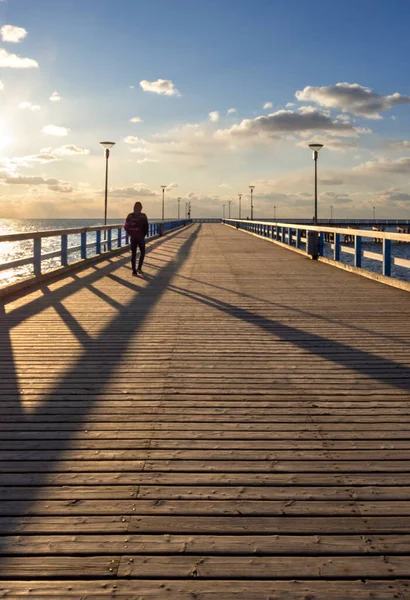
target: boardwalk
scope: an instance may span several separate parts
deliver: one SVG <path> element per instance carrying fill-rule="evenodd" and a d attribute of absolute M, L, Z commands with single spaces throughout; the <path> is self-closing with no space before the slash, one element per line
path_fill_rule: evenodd
<path fill-rule="evenodd" d="M 5 303 L 0 316 L 1 389 L 0 486 L 0 597 L 107 598 L 178 600 L 402 600 L 410 598 L 410 295 L 316 262 L 221 224 L 190 225 L 151 244 L 144 280 L 130 277 L 129 256 L 116 257 Z"/>

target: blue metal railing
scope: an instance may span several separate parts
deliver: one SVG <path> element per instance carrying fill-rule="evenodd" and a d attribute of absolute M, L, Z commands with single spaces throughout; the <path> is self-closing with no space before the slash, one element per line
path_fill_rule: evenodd
<path fill-rule="evenodd" d="M 392 266 L 398 266 L 410 270 L 410 260 L 392 255 L 392 243 L 397 242 L 410 244 L 410 233 L 398 233 L 375 230 L 365 230 L 339 227 L 315 226 L 293 223 L 224 219 L 223 223 L 265 238 L 303 253 L 315 259 L 330 260 L 342 263 L 342 252 L 353 256 L 353 266 L 357 268 L 365 268 L 363 258 L 382 262 L 381 274 L 392 277 Z M 363 249 L 363 240 L 369 240 L 381 244 L 381 253 Z"/>
<path fill-rule="evenodd" d="M 31 272 L 27 272 L 27 277 L 40 275 L 56 267 L 67 267 L 74 262 L 79 262 L 100 255 L 104 255 L 128 245 L 130 240 L 122 224 L 117 225 L 85 227 L 81 228 L 50 230 L 22 233 L 5 234 L 0 236 L 0 244 L 28 241 L 33 240 L 32 254 L 16 259 L 0 263 L 0 271 L 10 270 L 25 266 L 32 266 Z M 149 230 L 147 238 L 154 238 L 188 223 L 188 220 L 175 220 L 149 224 Z M 61 239 L 53 247 L 52 251 L 43 252 L 43 240 L 56 237 Z M 51 263 L 52 267 L 44 269 L 44 261 Z M 69 245 L 74 239 L 74 245 Z"/>

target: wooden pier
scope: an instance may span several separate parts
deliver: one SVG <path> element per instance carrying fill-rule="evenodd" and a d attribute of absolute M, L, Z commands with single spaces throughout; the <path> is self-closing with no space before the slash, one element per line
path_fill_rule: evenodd
<path fill-rule="evenodd" d="M 132 278 L 128 253 L 109 257 L 93 265 L 3 301 L 0 318 L 1 397 L 0 448 L 0 598 L 117 598 L 143 600 L 408 600 L 410 595 L 410 294 L 312 260 L 222 224 L 193 224 L 150 243 L 144 278 Z"/>

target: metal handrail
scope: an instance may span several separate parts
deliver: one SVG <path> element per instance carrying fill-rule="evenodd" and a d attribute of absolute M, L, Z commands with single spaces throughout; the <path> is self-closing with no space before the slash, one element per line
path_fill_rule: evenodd
<path fill-rule="evenodd" d="M 33 240 L 33 253 L 29 256 L 17 259 L 0 264 L 0 271 L 11 269 L 32 264 L 34 276 L 40 276 L 43 272 L 41 262 L 60 257 L 62 267 L 69 267 L 69 254 L 80 251 L 81 261 L 90 258 L 87 254 L 87 249 L 95 246 L 95 252 L 93 256 L 102 255 L 107 255 L 112 251 L 129 245 L 129 235 L 125 232 L 123 224 L 114 224 L 105 226 L 95 226 L 17 233 L 0 235 L 0 243 Z M 149 223 L 148 239 L 159 236 L 166 232 L 186 224 L 189 220 L 170 220 L 162 222 Z M 41 246 L 42 238 L 60 237 L 60 249 L 43 254 Z M 81 234 L 81 245 L 68 246 L 68 236 Z M 90 242 L 87 238 L 88 233 L 95 233 L 95 239 Z M 112 235 L 113 230 L 117 230 L 117 236 Z M 103 240 L 101 232 L 107 232 Z"/>
<path fill-rule="evenodd" d="M 248 231 L 263 238 L 267 238 L 315 258 L 324 257 L 324 234 L 329 233 L 333 234 L 333 243 L 330 241 L 330 246 L 333 251 L 333 260 L 341 263 L 341 251 L 349 253 L 354 255 L 354 267 L 362 269 L 362 257 L 369 258 L 382 262 L 382 274 L 391 278 L 391 270 L 392 264 L 406 268 L 410 268 L 410 261 L 396 257 L 392 257 L 391 246 L 391 241 L 410 243 L 410 234 L 397 233 L 374 230 L 366 230 L 349 228 L 333 227 L 292 223 L 264 221 L 253 221 L 241 219 L 223 219 L 222 222 L 234 227 Z M 382 246 L 382 255 L 362 249 L 362 238 L 369 238 L 381 240 Z M 342 245 L 341 236 L 348 236 L 353 239 L 354 247 L 349 248 Z M 302 243 L 306 243 L 306 248 L 302 250 Z"/>

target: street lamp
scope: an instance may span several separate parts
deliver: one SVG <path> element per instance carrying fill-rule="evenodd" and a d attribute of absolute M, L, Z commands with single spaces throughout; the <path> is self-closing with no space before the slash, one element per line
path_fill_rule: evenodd
<path fill-rule="evenodd" d="M 104 216 L 104 225 L 107 226 L 107 216 L 108 194 L 108 161 L 110 154 L 110 150 L 115 144 L 115 142 L 109 142 L 100 142 L 100 144 L 105 150 L 106 165 L 105 188 L 105 193 Z M 106 229 L 105 231 L 105 238 L 106 236 Z"/>
<path fill-rule="evenodd" d="M 376 209 L 373 205 L 373 220 L 375 220 L 376 216 Z"/>
<path fill-rule="evenodd" d="M 228 217 L 230 220 L 231 216 L 231 205 L 232 201 L 230 199 L 228 202 Z"/>
<path fill-rule="evenodd" d="M 249 187 L 251 196 L 251 220 L 253 220 L 253 191 L 255 187 L 254 185 L 250 185 Z"/>
<path fill-rule="evenodd" d="M 181 197 L 179 197 L 177 198 L 178 202 L 178 221 L 180 218 L 180 203 Z"/>
<path fill-rule="evenodd" d="M 317 164 L 319 151 L 323 148 L 323 144 L 317 144 L 313 143 L 308 145 L 313 152 L 313 158 L 315 165 L 315 195 L 314 216 L 314 225 L 317 225 L 317 170 Z"/>
<path fill-rule="evenodd" d="M 161 186 L 162 190 L 162 221 L 164 221 L 164 205 L 165 189 L 168 187 L 165 185 L 163 185 Z"/>
<path fill-rule="evenodd" d="M 276 206 L 274 206 L 274 222 L 276 222 Z"/>
<path fill-rule="evenodd" d="M 238 214 L 240 220 L 241 218 L 241 202 L 242 194 L 240 194 L 242 193 L 238 194 L 239 202 L 239 212 Z"/>

